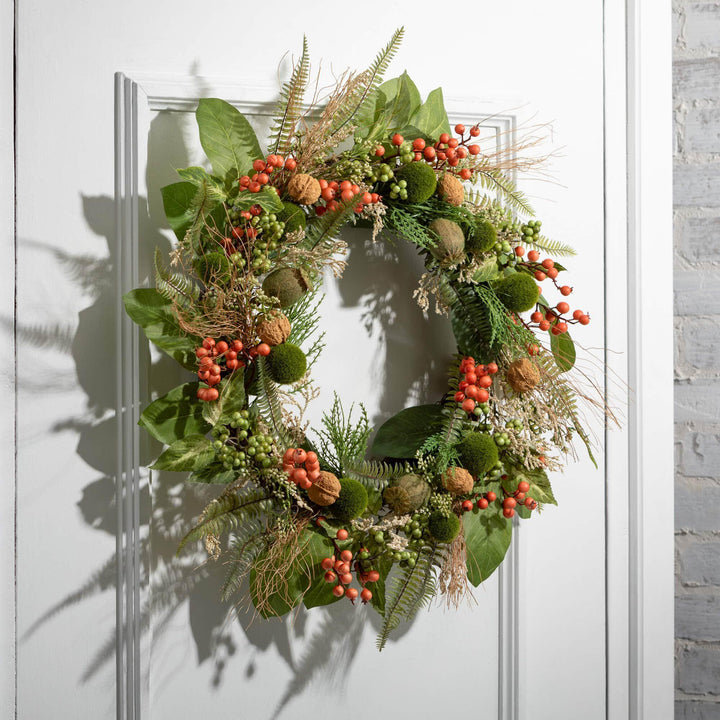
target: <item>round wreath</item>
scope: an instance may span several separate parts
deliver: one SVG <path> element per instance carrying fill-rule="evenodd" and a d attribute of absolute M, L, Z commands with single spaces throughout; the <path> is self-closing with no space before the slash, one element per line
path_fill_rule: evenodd
<path fill-rule="evenodd" d="M 189 482 L 225 485 L 220 495 L 209 504 L 180 546 L 203 539 L 210 555 L 229 564 L 224 597 L 249 585 L 249 597 L 261 616 L 282 616 L 301 603 L 308 609 L 343 599 L 371 604 L 385 619 L 377 645 L 382 649 L 391 630 L 440 592 L 452 605 L 491 574 L 502 561 L 510 542 L 514 516 L 524 518 L 554 499 L 547 471 L 559 469 L 576 436 L 591 450 L 578 413 L 578 394 L 567 374 L 576 358 L 568 326 L 588 324 L 588 314 L 567 304 L 572 288 L 557 279 L 566 268 L 540 251 L 559 256 L 573 251 L 543 236 L 530 208 L 507 172 L 523 165 L 509 154 L 486 151 L 480 126 L 449 125 L 440 88 L 423 101 L 407 73 L 381 84 L 381 78 L 401 40 L 401 29 L 365 72 L 346 74 L 312 113 L 302 106 L 310 75 L 307 44 L 282 90 L 266 154 L 246 118 L 221 99 L 201 99 L 196 114 L 201 142 L 213 172 L 195 166 L 179 171 L 181 180 L 162 189 L 165 212 L 178 241 L 167 266 L 156 256 L 156 287 L 136 289 L 124 297 L 127 312 L 152 342 L 198 376 L 151 403 L 141 415 L 141 426 L 167 446 L 152 468 L 190 473 Z M 338 398 L 313 432 L 303 423 L 303 411 L 316 393 L 309 372 L 322 344 L 317 343 L 319 287 L 324 269 L 342 273 L 344 244 L 338 233 L 348 222 L 371 228 L 373 239 L 386 232 L 417 246 L 426 265 L 414 297 L 425 312 L 433 301 L 436 310 L 450 317 L 458 351 L 449 361 L 449 388 L 437 403 L 406 408 L 379 427 L 366 460 L 371 430 L 363 407 L 354 420 Z M 537 284 L 547 281 L 561 296 L 556 304 L 546 299 Z M 536 329 L 550 339 L 546 344 L 536 339 Z"/>

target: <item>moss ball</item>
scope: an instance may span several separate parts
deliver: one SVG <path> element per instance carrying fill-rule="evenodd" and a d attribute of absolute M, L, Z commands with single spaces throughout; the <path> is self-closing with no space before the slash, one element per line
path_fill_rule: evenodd
<path fill-rule="evenodd" d="M 442 474 L 442 481 L 443 485 L 452 495 L 459 496 L 468 494 L 473 491 L 474 481 L 472 475 L 466 469 L 459 467 L 450 467 Z"/>
<path fill-rule="evenodd" d="M 460 261 L 464 258 L 465 238 L 462 229 L 458 224 L 450 220 L 441 218 L 435 220 L 430 223 L 429 228 L 438 238 L 437 245 L 430 250 L 431 254 L 443 264 L 452 264 Z"/>
<path fill-rule="evenodd" d="M 403 166 L 395 172 L 397 180 L 406 180 L 407 202 L 412 203 L 421 203 L 426 201 L 434 194 L 437 184 L 437 178 L 434 171 L 429 165 L 422 161 L 416 161 Z"/>
<path fill-rule="evenodd" d="M 482 218 L 477 218 L 467 241 L 467 248 L 469 252 L 478 253 L 485 253 L 492 249 L 497 240 L 497 232 L 495 227 L 488 221 Z"/>
<path fill-rule="evenodd" d="M 496 294 L 505 306 L 510 310 L 516 312 L 523 312 L 529 310 L 535 306 L 539 296 L 539 290 L 534 279 L 529 275 L 525 273 L 515 273 L 498 281 L 495 287 Z"/>
<path fill-rule="evenodd" d="M 213 280 L 220 281 L 227 281 L 230 276 L 230 263 L 225 253 L 221 252 L 210 252 L 196 259 L 192 265 L 198 277 L 207 283 Z"/>
<path fill-rule="evenodd" d="M 359 481 L 349 478 L 342 478 L 339 480 L 340 486 L 340 491 L 337 499 L 332 506 L 333 514 L 340 520 L 347 522 L 360 516 L 366 508 L 368 503 L 368 494 L 366 489 Z"/>
<path fill-rule="evenodd" d="M 439 179 L 437 185 L 437 193 L 440 198 L 455 206 L 461 206 L 464 200 L 464 188 L 462 183 L 454 174 L 445 172 Z"/>
<path fill-rule="evenodd" d="M 341 485 L 337 477 L 332 473 L 325 471 L 321 471 L 320 476 L 308 489 L 308 496 L 311 501 L 317 505 L 324 507 L 334 504 L 340 495 Z"/>
<path fill-rule="evenodd" d="M 304 211 L 297 205 L 289 201 L 283 201 L 283 209 L 278 215 L 278 220 L 285 223 L 285 234 L 295 232 L 300 229 L 305 229 L 307 225 L 307 217 Z"/>
<path fill-rule="evenodd" d="M 310 175 L 302 173 L 298 173 L 291 178 L 288 184 L 287 190 L 289 195 L 297 202 L 302 205 L 310 205 L 316 202 L 320 198 L 321 190 L 319 181 Z"/>
<path fill-rule="evenodd" d="M 287 384 L 295 382 L 303 377 L 307 370 L 307 358 L 301 349 L 297 346 L 291 343 L 286 342 L 273 348 L 267 358 L 268 370 L 271 377 L 274 381 L 280 384 Z"/>
<path fill-rule="evenodd" d="M 496 464 L 498 460 L 498 452 L 497 447 L 492 437 L 486 433 L 474 432 L 470 432 L 457 447 L 461 465 L 470 472 L 473 477 L 480 478 Z"/>
<path fill-rule="evenodd" d="M 452 541 L 458 535 L 460 528 L 460 522 L 458 517 L 454 514 L 446 515 L 439 511 L 435 511 L 429 516 L 428 528 L 433 538 L 439 542 L 447 543 Z"/>
<path fill-rule="evenodd" d="M 312 285 L 310 281 L 302 270 L 294 268 L 280 268 L 270 273 L 264 280 L 262 287 L 265 294 L 279 299 L 281 308 L 286 308 L 298 301 L 307 291 L 312 289 Z"/>
<path fill-rule="evenodd" d="M 527 358 L 522 358 L 511 363 L 508 368 L 507 375 L 507 379 L 508 383 L 515 392 L 520 393 L 527 392 L 533 389 L 538 383 L 540 379 L 540 373 L 538 368 L 532 361 Z"/>
<path fill-rule="evenodd" d="M 257 334 L 261 341 L 271 346 L 279 345 L 286 342 L 291 332 L 291 326 L 287 317 L 283 314 L 279 312 L 262 318 L 256 327 Z"/>

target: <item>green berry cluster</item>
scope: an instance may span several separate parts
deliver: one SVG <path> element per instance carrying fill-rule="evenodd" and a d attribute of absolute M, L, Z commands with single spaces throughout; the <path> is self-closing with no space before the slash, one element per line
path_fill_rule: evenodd
<path fill-rule="evenodd" d="M 276 464 L 270 456 L 274 452 L 273 437 L 253 429 L 248 409 L 231 414 L 228 425 L 220 425 L 213 428 L 212 433 L 215 438 L 213 446 L 216 451 L 216 458 L 222 463 L 224 470 L 245 470 L 252 464 L 261 469 L 267 469 Z"/>
<path fill-rule="evenodd" d="M 495 443 L 499 448 L 503 448 L 510 445 L 510 438 L 508 433 L 504 432 L 496 432 L 493 436 Z"/>
<path fill-rule="evenodd" d="M 412 143 L 408 141 L 404 141 L 399 147 L 399 159 L 402 164 L 408 164 L 414 161 L 414 153 Z"/>
<path fill-rule="evenodd" d="M 510 419 L 505 423 L 505 427 L 509 429 L 515 430 L 516 432 L 520 432 L 523 430 L 524 426 L 522 421 L 518 419 Z"/>
<path fill-rule="evenodd" d="M 390 185 L 390 191 L 389 195 L 390 199 L 397 199 L 406 200 L 408 196 L 407 191 L 407 180 L 399 180 L 398 182 Z"/>
<path fill-rule="evenodd" d="M 381 163 L 375 168 L 374 168 L 372 173 L 369 177 L 370 183 L 383 182 L 388 182 L 396 177 L 393 170 L 387 163 Z"/>
<path fill-rule="evenodd" d="M 477 404 L 473 411 L 473 415 L 476 417 L 480 417 L 482 415 L 487 416 L 490 412 L 490 406 L 488 402 L 482 403 Z"/>
<path fill-rule="evenodd" d="M 523 236 L 526 242 L 533 242 L 540 238 L 540 228 L 543 222 L 539 220 L 531 220 L 524 224 L 520 228 L 520 232 Z"/>

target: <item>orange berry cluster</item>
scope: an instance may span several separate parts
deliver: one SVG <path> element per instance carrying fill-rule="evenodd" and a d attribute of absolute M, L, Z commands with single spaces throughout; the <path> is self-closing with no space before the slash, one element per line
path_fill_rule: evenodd
<path fill-rule="evenodd" d="M 195 353 L 199 361 L 199 368 L 197 372 L 199 380 L 206 383 L 208 387 L 200 387 L 197 392 L 198 399 L 205 401 L 213 401 L 218 399 L 219 393 L 215 386 L 221 382 L 223 370 L 233 372 L 237 369 L 245 366 L 247 358 L 270 354 L 270 346 L 263 343 L 245 352 L 243 344 L 240 340 L 233 340 L 228 343 L 224 340 L 216 340 L 208 337 L 204 339 L 201 346 L 196 349 Z"/>
<path fill-rule="evenodd" d="M 306 451 L 302 448 L 290 448 L 284 453 L 283 460 L 283 470 L 288 473 L 289 479 L 304 490 L 309 489 L 312 485 L 320 476 L 320 466 L 317 454 L 312 451 Z"/>
<path fill-rule="evenodd" d="M 336 598 L 344 596 L 354 603 L 358 596 L 365 605 L 373 596 L 372 592 L 363 585 L 368 582 L 377 582 L 380 576 L 378 571 L 374 570 L 364 573 L 359 572 L 359 563 L 355 562 L 354 566 L 359 580 L 363 587 L 359 594 L 356 588 L 348 587 L 353 578 L 351 570 L 353 558 L 353 553 L 349 550 L 343 550 L 338 559 L 333 555 L 320 561 L 321 566 L 326 572 L 324 578 L 327 583 L 337 583 L 332 591 Z"/>
<path fill-rule="evenodd" d="M 252 193 L 258 193 L 262 188 L 270 182 L 271 174 L 275 171 L 287 170 L 291 172 L 295 170 L 297 166 L 295 159 L 291 158 L 284 159 L 281 155 L 272 154 L 267 156 L 266 160 L 258 159 L 253 162 L 253 169 L 256 172 L 251 176 L 245 175 L 239 178 L 239 184 L 241 192 L 246 190 Z"/>
<path fill-rule="evenodd" d="M 339 182 L 333 180 L 329 182 L 324 179 L 319 179 L 321 191 L 321 198 L 326 204 L 316 206 L 315 211 L 318 216 L 322 216 L 327 212 L 332 212 L 337 211 L 340 207 L 338 198 L 345 203 L 357 201 L 354 209 L 356 213 L 361 213 L 365 205 L 373 204 L 378 202 L 380 198 L 380 194 L 363 191 L 358 185 L 346 180 Z"/>
<path fill-rule="evenodd" d="M 496 363 L 492 362 L 486 365 L 482 364 L 476 365 L 474 358 L 470 357 L 464 357 L 460 364 L 460 372 L 463 377 L 459 384 L 459 388 L 454 397 L 455 401 L 461 404 L 463 410 L 468 413 L 475 411 L 476 403 L 486 403 L 489 399 L 488 389 L 492 384 L 492 376 L 499 371 Z"/>
<path fill-rule="evenodd" d="M 510 494 L 506 493 L 502 503 L 504 517 L 511 518 L 515 515 L 515 509 L 520 503 L 531 510 L 535 510 L 538 506 L 536 501 L 533 498 L 526 495 L 530 487 L 529 483 L 525 481 L 519 482 L 516 492 Z M 470 500 L 463 501 L 462 506 L 463 511 L 467 512 L 472 510 L 475 506 L 481 510 L 489 508 L 490 503 L 497 501 L 497 493 L 490 491 L 477 497 L 476 501 Z M 504 480 L 508 476 L 503 476 Z"/>

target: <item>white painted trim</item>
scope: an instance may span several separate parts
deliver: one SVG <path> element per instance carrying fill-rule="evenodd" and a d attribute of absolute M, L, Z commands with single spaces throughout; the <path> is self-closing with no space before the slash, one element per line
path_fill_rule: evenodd
<path fill-rule="evenodd" d="M 5 361 L 0 370 L 0 466 L 3 470 L 3 479 L 0 488 L 0 713 L 4 717 L 16 717 L 16 537 L 15 509 L 16 505 L 16 388 L 15 365 L 10 359 L 15 357 L 15 340 L 14 335 L 6 341 Z M 15 326 L 15 279 L 16 235 L 15 212 L 15 63 L 15 3 L 11 0 L 3 0 L 0 4 L 0 94 L 4 101 L 0 104 L 0 229 L 0 245 L 3 261 L 0 265 L 0 313 Z"/>
<path fill-rule="evenodd" d="M 144 709 L 143 657 L 140 647 L 140 602 L 142 579 L 138 554 L 140 477 L 138 421 L 142 396 L 139 386 L 139 333 L 124 312 L 118 297 L 116 329 L 118 347 L 116 375 L 117 389 L 117 471 L 116 493 L 118 535 L 116 539 L 118 562 L 116 598 L 116 702 L 118 720 L 140 720 Z M 272 87 L 239 85 L 237 81 L 169 75 L 156 76 L 136 74 L 132 78 L 117 72 L 115 79 L 115 190 L 118 275 L 116 280 L 119 294 L 139 285 L 138 256 L 137 204 L 140 192 L 138 172 L 142 150 L 139 146 L 139 114 L 145 109 L 151 112 L 170 111 L 193 112 L 200 97 L 222 97 L 248 116 L 268 116 L 274 112 L 277 89 Z M 518 523 L 514 523 L 515 539 L 501 570 L 499 586 L 500 613 L 498 638 L 500 662 L 498 687 L 500 720 L 516 720 L 519 712 L 519 583 Z M 498 150 L 504 145 L 513 145 L 517 120 L 497 105 L 472 99 L 447 98 L 446 107 L 453 122 L 478 123 L 496 134 Z"/>
<path fill-rule="evenodd" d="M 672 361 L 672 295 L 669 290 L 672 274 L 672 187 L 671 8 L 668 0 L 605 0 L 606 146 L 606 255 L 609 268 L 627 266 L 626 278 L 609 271 L 606 283 L 607 346 L 626 349 L 625 360 L 609 356 L 609 366 L 630 384 L 626 432 L 607 436 L 607 555 L 608 719 L 613 720 L 669 720 L 673 717 L 674 675 L 673 486 Z"/>

